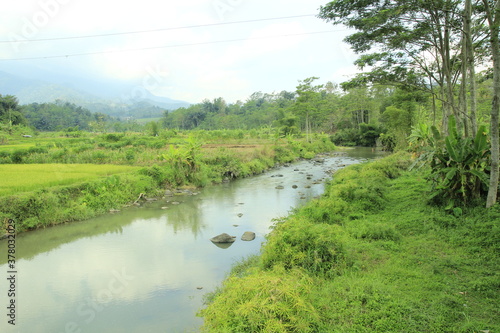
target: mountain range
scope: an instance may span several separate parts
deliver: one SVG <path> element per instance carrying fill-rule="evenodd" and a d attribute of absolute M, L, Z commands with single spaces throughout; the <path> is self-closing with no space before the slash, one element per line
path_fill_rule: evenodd
<path fill-rule="evenodd" d="M 0 95 L 15 95 L 21 104 L 54 102 L 58 100 L 69 102 L 83 107 L 93 112 L 99 112 L 121 118 L 148 118 L 161 116 L 165 110 L 173 110 L 191 105 L 190 103 L 154 95 L 145 89 L 128 82 L 117 81 L 99 82 L 68 77 L 53 77 L 46 80 L 0 71 Z M 140 96 L 132 98 L 133 93 Z"/>

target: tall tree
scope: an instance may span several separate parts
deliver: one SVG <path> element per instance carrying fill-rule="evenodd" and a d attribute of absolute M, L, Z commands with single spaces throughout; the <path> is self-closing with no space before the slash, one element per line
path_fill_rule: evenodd
<path fill-rule="evenodd" d="M 439 92 L 434 96 L 442 101 L 443 108 L 443 126 L 446 130 L 447 119 L 452 114 L 459 116 L 455 100 L 454 89 L 457 82 L 457 69 L 455 65 L 457 57 L 461 50 L 456 48 L 462 38 L 460 0 L 436 0 L 432 1 L 410 0 L 335 0 L 322 7 L 319 17 L 337 24 L 343 24 L 358 31 L 345 39 L 357 54 L 362 54 L 355 63 L 361 68 L 370 67 L 370 71 L 358 75 L 346 85 L 351 86 L 375 82 L 386 84 L 394 84 L 414 90 L 415 88 L 433 92 L 435 86 L 439 86 Z"/>
<path fill-rule="evenodd" d="M 499 151 L 500 147 L 499 140 L 499 123 L 500 101 L 500 15 L 500 0 L 483 0 L 484 8 L 490 31 L 490 44 L 492 57 L 494 78 L 493 79 L 493 97 L 492 101 L 490 130 L 491 140 L 491 167 L 490 182 L 486 206 L 489 207 L 493 206 L 497 201 L 499 178 Z"/>
<path fill-rule="evenodd" d="M 0 123 L 5 123 L 9 125 L 26 124 L 26 120 L 20 108 L 18 100 L 15 96 L 11 95 L 7 95 L 3 96 L 0 93 Z"/>
<path fill-rule="evenodd" d="M 294 106 L 295 112 L 300 116 L 304 118 L 305 122 L 306 139 L 310 142 L 311 124 L 311 116 L 318 111 L 319 104 L 321 103 L 321 98 L 320 89 L 324 86 L 320 85 L 313 86 L 313 82 L 320 78 L 317 77 L 311 77 L 304 80 L 299 81 L 299 85 L 297 87 L 296 93 L 298 97 Z"/>
<path fill-rule="evenodd" d="M 463 30 L 464 28 L 464 48 L 463 61 L 465 62 L 463 78 L 468 80 L 470 95 L 470 112 L 471 136 L 475 138 L 477 130 L 477 103 L 476 82 L 475 65 L 476 67 L 475 58 L 475 53 L 473 41 L 472 22 L 472 0 L 465 0 L 464 17 Z M 462 85 L 467 85 L 466 80 L 463 80 Z M 465 110 L 467 114 L 467 108 Z"/>

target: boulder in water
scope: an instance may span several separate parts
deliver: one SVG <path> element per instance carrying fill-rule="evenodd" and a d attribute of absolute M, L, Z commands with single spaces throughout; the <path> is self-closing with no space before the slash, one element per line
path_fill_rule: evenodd
<path fill-rule="evenodd" d="M 226 233 L 223 233 L 210 239 L 213 243 L 233 243 L 235 240 L 236 236 L 231 236 Z"/>
<path fill-rule="evenodd" d="M 246 241 L 250 241 L 254 240 L 256 236 L 254 232 L 246 231 L 248 232 L 246 232 L 242 235 L 241 240 Z"/>

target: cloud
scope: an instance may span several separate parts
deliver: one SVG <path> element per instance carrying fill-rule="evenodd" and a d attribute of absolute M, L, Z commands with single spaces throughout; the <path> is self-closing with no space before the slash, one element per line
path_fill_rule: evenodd
<path fill-rule="evenodd" d="M 314 17 L 293 18 L 279 20 L 228 24 L 232 22 L 310 14 L 315 14 L 324 1 L 277 0 L 272 2 L 261 0 L 185 0 L 169 1 L 147 0 L 135 2 L 89 0 L 85 1 L 67 0 L 31 0 L 23 1 L 5 0 L 0 5 L 0 16 L 3 24 L 0 30 L 0 39 L 8 38 L 9 34 L 15 33 L 23 38 L 47 38 L 117 33 L 122 32 L 192 26 L 190 28 L 133 34 L 30 43 L 12 44 L 0 52 L 2 58 L 37 57 L 105 52 L 99 54 L 62 58 L 27 61 L 21 62 L 35 69 L 44 67 L 48 73 L 83 75 L 95 79 L 132 81 L 139 85 L 148 78 L 150 68 L 160 68 L 168 74 L 152 92 L 176 99 L 186 99 L 191 102 L 198 102 L 205 98 L 223 97 L 230 102 L 245 98 L 255 91 L 269 92 L 295 89 L 296 81 L 311 76 L 328 77 L 352 65 L 351 54 L 340 52 L 342 33 L 314 35 L 308 33 L 332 29 L 338 29 Z M 30 30 L 28 26 L 44 15 L 50 18 L 46 23 L 37 25 L 32 34 L 22 33 Z M 9 63 L 0 61 L 0 70 L 8 70 Z M 143 49 L 139 51 L 121 52 L 129 49 Z M 293 34 L 298 36 L 278 37 L 269 37 Z"/>

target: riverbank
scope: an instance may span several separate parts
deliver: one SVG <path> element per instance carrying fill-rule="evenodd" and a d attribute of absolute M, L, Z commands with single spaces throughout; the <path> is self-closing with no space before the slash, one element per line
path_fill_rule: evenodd
<path fill-rule="evenodd" d="M 494 332 L 500 329 L 500 282 L 499 267 L 500 207 L 471 209 L 459 217 L 449 215 L 439 208 L 427 205 L 429 186 L 425 180 L 426 172 L 407 172 L 411 157 L 405 154 L 396 154 L 378 161 L 349 167 L 336 173 L 324 196 L 306 205 L 278 223 L 270 235 L 259 256 L 249 258 L 237 265 L 219 290 L 207 297 L 208 306 L 199 313 L 204 319 L 204 331 L 209 332 L 478 332 Z"/>
<path fill-rule="evenodd" d="M 178 147 L 171 146 L 158 153 L 162 155 L 154 165 L 135 171 L 68 185 L 52 187 L 42 187 L 36 190 L 7 196 L 0 197 L 0 221 L 11 219 L 16 221 L 17 233 L 63 223 L 83 220 L 113 211 L 134 203 L 138 204 L 143 200 L 164 195 L 166 190 L 171 190 L 180 187 L 199 187 L 261 173 L 283 163 L 288 163 L 301 158 L 313 158 L 317 153 L 331 151 L 336 148 L 326 137 L 318 138 L 311 144 L 304 141 L 289 140 L 285 142 L 263 144 L 242 149 L 240 144 L 238 151 L 230 147 L 213 145 L 204 150 L 200 142 L 190 141 Z M 49 164 L 41 164 L 41 168 Z"/>

